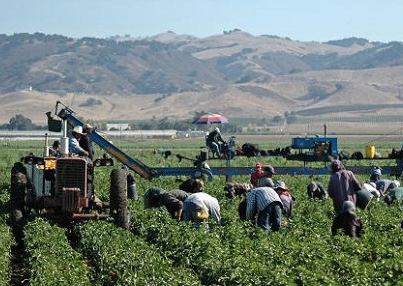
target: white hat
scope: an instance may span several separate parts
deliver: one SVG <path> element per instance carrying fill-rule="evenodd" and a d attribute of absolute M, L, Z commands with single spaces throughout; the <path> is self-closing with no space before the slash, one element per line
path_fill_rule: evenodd
<path fill-rule="evenodd" d="M 73 133 L 76 133 L 82 135 L 86 135 L 86 133 L 83 133 L 83 129 L 82 126 L 75 126 L 73 129 Z"/>
<path fill-rule="evenodd" d="M 220 129 L 217 127 L 216 126 L 215 131 L 218 131 L 216 132 L 220 133 Z"/>

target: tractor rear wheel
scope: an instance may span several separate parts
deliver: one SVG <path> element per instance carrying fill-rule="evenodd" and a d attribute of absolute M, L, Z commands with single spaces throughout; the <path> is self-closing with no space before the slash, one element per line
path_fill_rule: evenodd
<path fill-rule="evenodd" d="M 11 191 L 10 195 L 11 213 L 11 218 L 12 228 L 13 234 L 17 243 L 22 243 L 23 237 L 23 230 L 26 222 L 25 205 L 25 199 L 26 189 L 28 184 L 28 180 L 26 174 L 26 168 L 19 162 L 14 164 L 11 173 Z"/>
<path fill-rule="evenodd" d="M 115 169 L 111 172 L 110 195 L 110 212 L 113 217 L 115 221 L 115 224 L 122 228 L 129 229 L 130 225 L 130 214 L 127 205 L 127 177 L 125 171 L 119 169 Z"/>

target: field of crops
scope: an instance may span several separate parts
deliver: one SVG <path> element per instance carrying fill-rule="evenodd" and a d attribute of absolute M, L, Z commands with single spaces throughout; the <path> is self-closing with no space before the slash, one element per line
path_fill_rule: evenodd
<path fill-rule="evenodd" d="M 399 204 L 395 203 L 389 207 L 382 201 L 373 200 L 366 210 L 357 210 L 364 223 L 365 234 L 359 240 L 343 236 L 331 236 L 330 228 L 334 217 L 332 201 L 309 201 L 306 194 L 306 186 L 313 178 L 327 184 L 329 176 L 312 178 L 304 176 L 277 176 L 273 179 L 283 180 L 289 185 L 291 194 L 297 198 L 292 220 L 278 232 L 273 232 L 267 235 L 247 222 L 239 221 L 237 210 L 239 199 L 227 199 L 224 193 L 225 177 L 216 177 L 205 185 L 205 191 L 217 198 L 221 207 L 222 221 L 220 225 L 211 222 L 209 231 L 195 228 L 190 224 L 173 220 L 165 209 L 143 209 L 142 197 L 146 189 L 155 186 L 170 190 L 178 187 L 177 177 L 163 177 L 149 181 L 136 177 L 140 201 L 129 201 L 132 218 L 129 231 L 119 228 L 109 221 L 90 221 L 63 227 L 39 217 L 31 219 L 25 227 L 24 248 L 17 249 L 11 232 L 9 212 L 10 170 L 14 162 L 31 152 L 40 154 L 42 149 L 41 142 L 14 142 L 0 151 L 0 204 L 0 285 L 403 285 L 403 231 L 400 227 L 403 215 Z M 133 157 L 152 167 L 192 166 L 191 161 L 177 161 L 176 154 L 192 158 L 199 154 L 200 141 L 155 140 L 156 141 L 113 142 Z M 259 157 L 249 158 L 237 156 L 231 162 L 231 166 L 253 166 L 257 160 L 276 166 L 302 166 L 302 162 L 288 161 L 282 158 Z M 97 169 L 95 182 L 98 197 L 103 201 L 109 200 L 109 182 L 111 167 Z M 392 148 L 400 148 L 402 143 L 390 141 L 382 144 L 378 151 L 385 154 Z M 285 145 L 289 142 L 266 141 L 261 140 L 260 146 L 267 149 Z M 346 143 L 340 148 L 352 151 L 366 148 L 356 142 Z M 364 161 L 353 163 L 372 165 L 395 165 L 393 159 L 380 162 Z M 173 155 L 165 159 L 155 149 L 171 150 Z M 209 160 L 209 166 L 225 166 L 225 160 Z M 248 182 L 249 176 L 236 176 L 233 181 Z M 362 181 L 369 180 L 369 176 L 357 176 Z M 101 156 L 103 151 L 96 148 L 96 155 Z M 114 161 L 119 169 L 120 164 Z"/>

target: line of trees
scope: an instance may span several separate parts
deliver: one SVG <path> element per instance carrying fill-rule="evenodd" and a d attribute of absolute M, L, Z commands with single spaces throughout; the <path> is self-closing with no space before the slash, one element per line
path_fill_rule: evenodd
<path fill-rule="evenodd" d="M 0 129 L 7 130 L 42 130 L 47 129 L 47 126 L 37 125 L 33 123 L 31 119 L 25 117 L 21 114 L 17 114 L 17 115 L 13 117 L 10 119 L 8 125 L 7 123 L 2 125 L 0 125 Z"/>
<path fill-rule="evenodd" d="M 190 123 L 189 120 L 171 121 L 166 117 L 159 120 L 148 120 L 138 121 L 130 123 L 130 130 L 165 130 L 172 129 L 180 131 L 186 131 L 190 130 L 195 129 L 196 126 Z M 33 124 L 31 119 L 25 117 L 21 114 L 17 114 L 17 115 L 11 118 L 7 124 L 0 125 L 0 129 L 5 130 L 45 130 L 49 127 L 47 126 Z M 241 127 L 236 124 L 227 123 L 222 125 L 221 129 L 225 132 L 237 133 L 241 131 Z M 96 122 L 92 120 L 89 121 L 82 118 L 80 118 L 83 122 L 87 122 L 101 130 L 106 130 L 106 122 Z"/>

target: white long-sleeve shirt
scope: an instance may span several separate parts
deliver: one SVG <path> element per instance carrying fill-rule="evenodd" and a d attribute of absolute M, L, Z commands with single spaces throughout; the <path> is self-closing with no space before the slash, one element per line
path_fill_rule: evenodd
<path fill-rule="evenodd" d="M 210 217 L 218 222 L 221 220 L 220 207 L 217 199 L 208 194 L 204 192 L 198 192 L 188 196 L 185 201 L 186 202 L 190 202 L 208 211 Z"/>

